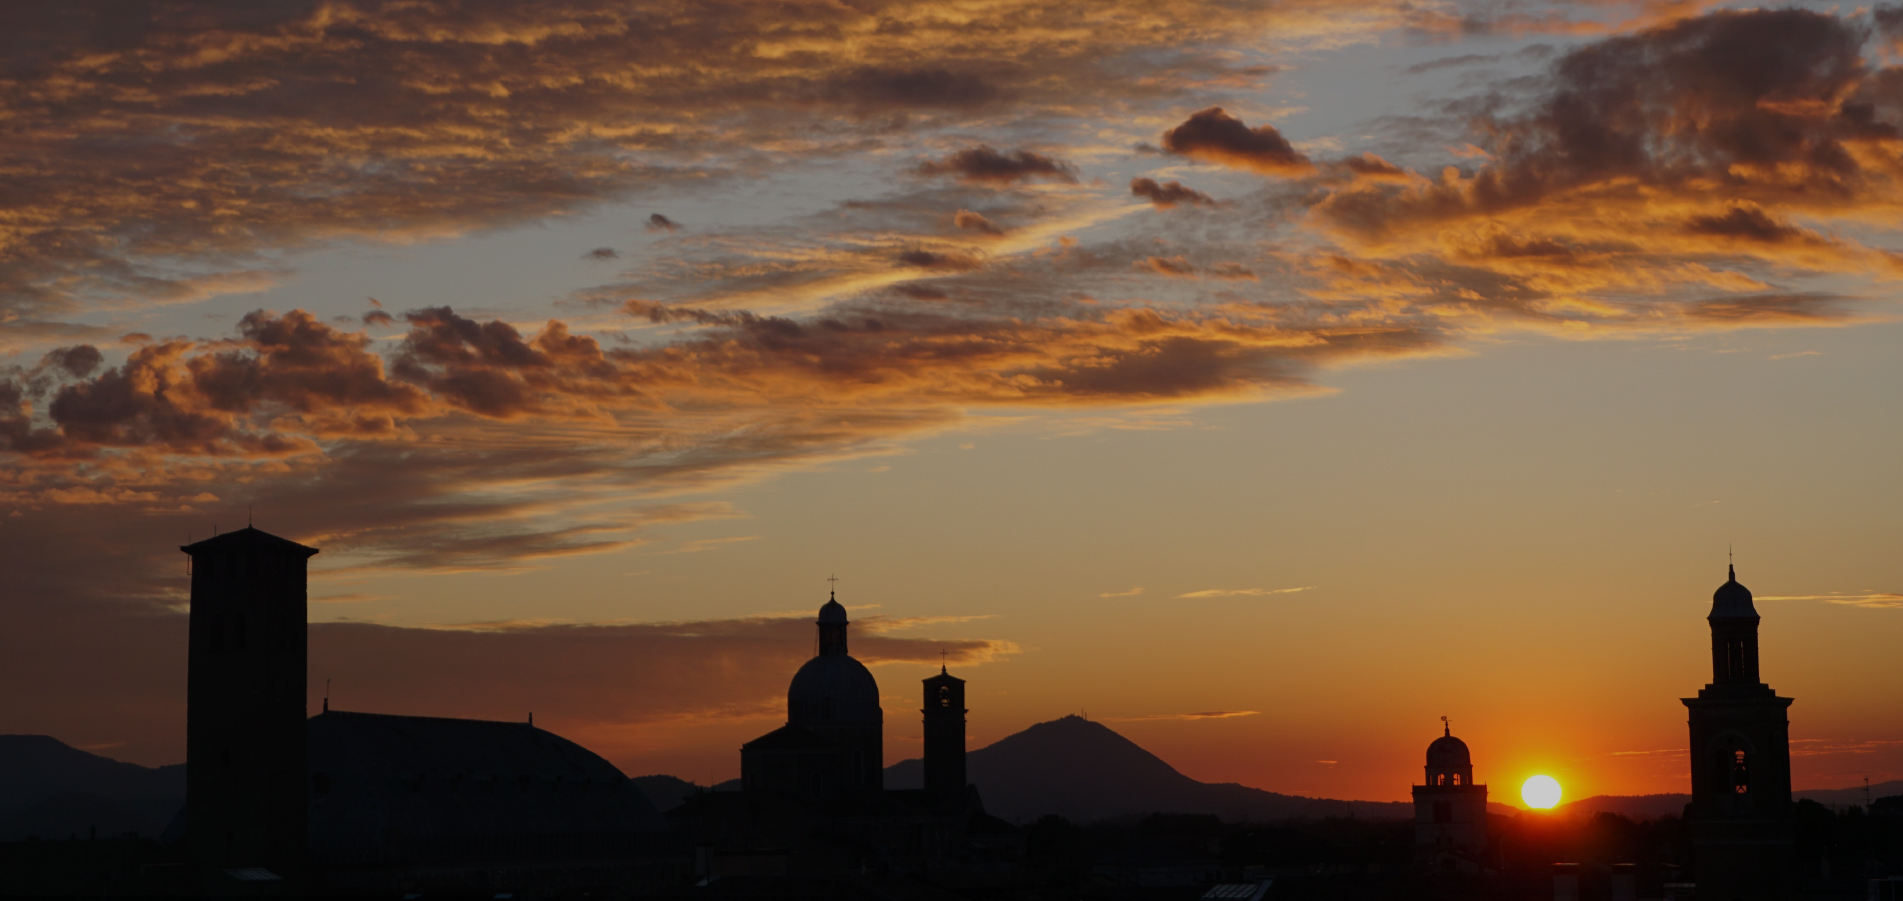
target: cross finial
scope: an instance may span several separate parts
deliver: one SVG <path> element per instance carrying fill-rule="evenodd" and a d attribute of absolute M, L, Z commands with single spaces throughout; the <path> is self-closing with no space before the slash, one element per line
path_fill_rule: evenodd
<path fill-rule="evenodd" d="M 1444 737 L 1451 736 L 1449 718 L 1444 715 L 1439 718 L 1443 721 Z"/>
<path fill-rule="evenodd" d="M 948 674 L 947 665 L 947 651 L 941 648 L 941 674 Z"/>
<path fill-rule="evenodd" d="M 829 583 L 829 592 L 836 592 L 836 584 L 837 580 L 836 575 L 829 575 L 827 580 Z"/>

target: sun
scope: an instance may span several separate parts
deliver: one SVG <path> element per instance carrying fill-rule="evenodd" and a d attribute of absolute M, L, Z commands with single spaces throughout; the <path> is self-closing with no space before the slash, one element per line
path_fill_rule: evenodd
<path fill-rule="evenodd" d="M 1558 782 L 1550 776 L 1542 775 L 1535 775 L 1526 780 L 1522 789 L 1522 798 L 1529 807 L 1537 809 L 1551 809 L 1558 803 L 1561 797 L 1561 788 Z"/>

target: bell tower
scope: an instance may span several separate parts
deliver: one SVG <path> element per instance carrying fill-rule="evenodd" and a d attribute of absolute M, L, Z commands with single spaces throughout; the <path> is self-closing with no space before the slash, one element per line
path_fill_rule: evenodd
<path fill-rule="evenodd" d="M 319 551 L 249 527 L 182 547 L 192 560 L 188 659 L 186 831 L 192 853 L 206 869 L 264 868 L 286 878 L 302 872 L 307 846 L 306 742 L 307 560 Z"/>
<path fill-rule="evenodd" d="M 1415 865 L 1418 870 L 1437 873 L 1487 873 L 1486 858 L 1491 846 L 1487 825 L 1487 785 L 1475 783 L 1471 752 L 1462 740 L 1451 735 L 1450 726 L 1443 717 L 1443 734 L 1428 746 L 1425 763 L 1425 784 L 1412 787 L 1415 810 Z"/>
<path fill-rule="evenodd" d="M 1794 699 L 1780 697 L 1759 678 L 1758 617 L 1751 592 L 1735 580 L 1735 566 L 1715 593 L 1709 617 L 1713 678 L 1694 698 L 1681 699 L 1688 709 L 1692 798 L 1689 812 L 1699 897 L 1724 900 L 1784 898 L 1793 892 L 1794 823 L 1788 741 L 1788 709 Z"/>
<path fill-rule="evenodd" d="M 949 807 L 962 799 L 967 785 L 965 680 L 950 676 L 942 665 L 941 673 L 923 680 L 923 743 L 925 788 Z"/>

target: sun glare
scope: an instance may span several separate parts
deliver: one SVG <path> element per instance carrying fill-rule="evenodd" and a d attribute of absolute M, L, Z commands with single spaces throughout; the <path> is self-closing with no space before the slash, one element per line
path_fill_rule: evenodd
<path fill-rule="evenodd" d="M 1536 775 L 1526 780 L 1522 789 L 1522 798 L 1529 807 L 1537 809 L 1551 809 L 1558 803 L 1561 797 L 1561 788 L 1558 782 L 1550 776 Z"/>

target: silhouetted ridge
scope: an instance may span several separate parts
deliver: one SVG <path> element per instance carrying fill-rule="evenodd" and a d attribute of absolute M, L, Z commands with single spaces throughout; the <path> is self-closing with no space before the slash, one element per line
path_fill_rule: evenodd
<path fill-rule="evenodd" d="M 73 748 L 47 735 L 0 735 L 0 841 L 21 839 L 34 835 L 49 839 L 86 835 L 93 826 L 102 837 L 132 831 L 156 839 L 184 799 L 184 766 L 180 764 L 150 768 L 111 759 Z"/>
<path fill-rule="evenodd" d="M 1103 724 L 1073 715 L 1038 724 L 967 755 L 969 780 L 978 787 L 989 813 L 1019 822 L 1052 813 L 1080 822 L 1130 816 L 1153 812 L 1211 814 L 1230 821 L 1249 820 L 1260 821 L 1349 815 L 1373 818 L 1411 818 L 1412 806 L 1404 803 L 1336 801 L 1278 794 L 1233 783 L 1205 784 L 1184 775 L 1158 757 Z M 922 787 L 922 761 L 909 759 L 886 769 L 887 788 Z"/>

